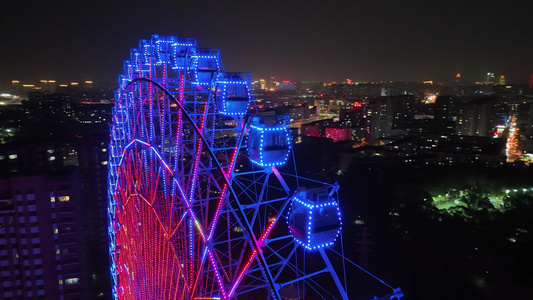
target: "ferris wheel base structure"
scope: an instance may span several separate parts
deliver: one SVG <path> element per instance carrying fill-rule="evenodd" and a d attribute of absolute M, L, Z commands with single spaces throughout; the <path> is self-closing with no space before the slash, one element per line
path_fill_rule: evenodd
<path fill-rule="evenodd" d="M 346 264 L 352 262 L 342 255 L 342 220 L 338 197 L 338 186 L 298 177 L 293 162 L 292 144 L 287 117 L 254 112 L 249 107 L 255 107 L 249 73 L 225 71 L 219 50 L 200 48 L 194 38 L 153 35 L 149 40 L 141 40 L 138 47 L 131 50 L 130 59 L 124 62 L 124 74 L 120 76 L 113 117 L 109 150 L 109 203 L 108 208 L 111 268 L 114 299 L 243 299 L 252 298 L 285 299 L 295 292 L 295 300 L 310 297 L 329 299 L 348 299 Z"/>

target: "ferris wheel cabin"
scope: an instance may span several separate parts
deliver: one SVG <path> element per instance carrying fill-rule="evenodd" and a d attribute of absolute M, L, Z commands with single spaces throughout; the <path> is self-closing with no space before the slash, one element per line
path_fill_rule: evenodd
<path fill-rule="evenodd" d="M 124 61 L 124 74 L 119 77 L 119 82 L 122 88 L 129 82 L 137 78 L 151 78 L 157 82 L 161 82 L 160 77 L 167 76 L 163 74 L 157 74 L 159 68 L 155 68 L 155 74 L 149 74 L 154 71 L 151 66 L 160 66 L 169 63 L 170 69 L 177 70 L 175 69 L 183 70 L 187 68 L 188 56 L 193 50 L 197 48 L 197 43 L 195 38 L 180 38 L 173 36 L 166 36 L 152 35 L 150 40 L 141 39 L 139 43 L 139 47 L 131 49 L 130 60 Z"/>
<path fill-rule="evenodd" d="M 324 247 L 328 247 L 332 246 L 340 232 L 342 224 L 341 215 L 338 203 L 334 197 L 330 195 L 327 188 L 320 188 L 309 190 L 298 190 L 293 197 L 288 217 L 288 223 L 291 234 L 296 241 L 307 249 L 312 250 Z"/>
<path fill-rule="evenodd" d="M 220 53 L 219 49 L 204 49 L 200 48 L 195 50 L 197 52 L 191 56 L 191 73 L 192 82 L 199 85 L 209 85 L 214 81 L 212 80 L 217 80 L 218 72 L 220 72 L 222 68 L 221 66 Z"/>
<path fill-rule="evenodd" d="M 277 166 L 285 164 L 288 159 L 291 148 L 291 138 L 290 133 L 287 127 L 288 123 L 288 115 L 255 115 L 250 118 L 250 122 L 248 142 L 248 151 L 251 161 L 255 164 L 262 167 Z"/>
<path fill-rule="evenodd" d="M 250 81 L 250 73 L 224 73 L 217 83 L 216 100 L 219 112 L 224 115 L 243 116 L 248 110 L 251 98 L 249 85 Z"/>

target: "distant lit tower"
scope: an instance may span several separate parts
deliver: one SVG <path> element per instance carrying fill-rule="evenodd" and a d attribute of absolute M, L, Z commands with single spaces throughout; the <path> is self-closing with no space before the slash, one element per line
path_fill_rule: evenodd
<path fill-rule="evenodd" d="M 267 83 L 267 88 L 270 90 L 275 90 L 277 89 L 279 84 L 281 83 L 277 81 L 276 81 L 274 76 L 271 76 L 268 82 Z"/>
<path fill-rule="evenodd" d="M 261 79 L 259 80 L 260 84 L 260 89 L 262 90 L 266 90 L 267 86 L 266 84 L 266 80 L 265 79 Z"/>
<path fill-rule="evenodd" d="M 499 79 L 499 84 L 501 85 L 505 85 L 506 83 L 506 79 L 504 75 L 501 75 Z"/>
<path fill-rule="evenodd" d="M 455 83 L 460 83 L 461 81 L 461 75 L 462 74 L 458 73 L 457 74 L 455 77 Z"/>
<path fill-rule="evenodd" d="M 495 77 L 494 73 L 490 72 L 487 73 L 486 82 L 489 83 L 493 83 L 495 78 Z"/>

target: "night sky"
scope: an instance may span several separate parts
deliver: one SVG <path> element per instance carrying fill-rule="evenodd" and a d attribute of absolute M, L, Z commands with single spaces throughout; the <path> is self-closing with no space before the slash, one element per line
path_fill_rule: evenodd
<path fill-rule="evenodd" d="M 220 48 L 226 71 L 251 71 L 253 80 L 273 76 L 278 80 L 342 81 L 348 78 L 358 81 L 396 80 L 400 81 L 449 80 L 459 71 L 465 80 L 482 81 L 488 72 L 507 76 L 508 82 L 527 83 L 533 71 L 533 0 L 501 0 L 426 0 L 280 1 L 139 1 L 135 0 L 125 1 L 39 1 L 5 0 L 0 6 L 0 83 L 7 83 L 14 79 L 25 81 L 44 79 L 55 79 L 59 81 L 88 80 L 115 82 L 122 68 L 122 60 L 129 58 L 129 49 L 136 46 L 139 38 L 148 38 L 153 33 L 186 37 L 196 37 L 201 47 Z"/>

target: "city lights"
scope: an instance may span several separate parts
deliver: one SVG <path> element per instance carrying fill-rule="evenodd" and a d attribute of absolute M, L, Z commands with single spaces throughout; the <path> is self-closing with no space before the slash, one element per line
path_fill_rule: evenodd
<path fill-rule="evenodd" d="M 403 299 L 402 286 L 408 299 L 526 299 L 531 297 L 533 230 L 533 86 L 531 20 L 533 1 L 447 1 L 416 3 L 395 0 L 373 1 L 274 2 L 253 1 L 231 2 L 155 1 L 67 1 L 57 6 L 47 2 L 7 1 L 3 7 L 0 95 L 0 299 L 226 300 Z M 150 34 L 149 28 L 160 28 L 162 34 Z"/>

